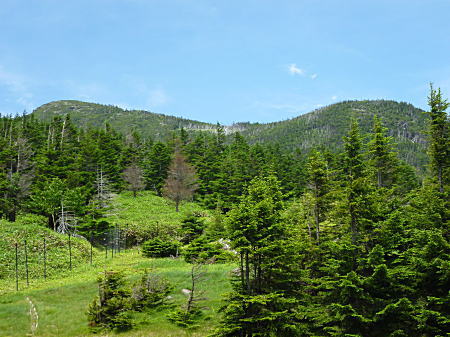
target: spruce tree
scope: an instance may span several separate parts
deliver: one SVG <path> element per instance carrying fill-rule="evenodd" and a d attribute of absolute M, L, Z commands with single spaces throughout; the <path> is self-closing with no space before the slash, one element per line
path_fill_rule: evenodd
<path fill-rule="evenodd" d="M 430 118 L 429 135 L 429 155 L 433 174 L 437 179 L 440 193 L 444 192 L 444 185 L 448 185 L 450 182 L 450 131 L 448 115 L 446 111 L 450 104 L 442 96 L 440 89 L 434 90 L 432 84 L 430 87 L 430 94 L 428 98 L 428 103 L 430 107 L 428 114 Z"/>
<path fill-rule="evenodd" d="M 329 198 L 327 198 L 330 191 L 330 181 L 327 162 L 319 151 L 313 150 L 309 156 L 307 165 L 308 175 L 308 185 L 313 201 L 313 215 L 315 226 L 317 244 L 320 242 L 320 223 L 325 220 L 325 213 L 329 204 Z"/>
<path fill-rule="evenodd" d="M 224 316 L 222 324 L 215 334 L 219 336 L 293 336 L 297 334 L 294 321 L 295 298 L 293 294 L 297 286 L 298 277 L 294 271 L 297 266 L 295 258 L 296 254 L 292 247 L 293 243 L 289 236 L 289 226 L 281 222 L 281 213 L 284 207 L 278 181 L 273 175 L 266 177 L 258 177 L 251 181 L 245 194 L 238 205 L 230 211 L 227 220 L 232 245 L 239 255 L 239 265 L 233 285 L 233 290 L 224 309 Z"/>
<path fill-rule="evenodd" d="M 392 186 L 396 179 L 396 169 L 398 164 L 396 156 L 392 149 L 392 137 L 386 136 L 387 130 L 384 126 L 383 128 L 381 121 L 378 116 L 374 116 L 373 126 L 373 130 L 369 144 L 369 163 L 375 172 L 376 184 L 378 188 Z"/>

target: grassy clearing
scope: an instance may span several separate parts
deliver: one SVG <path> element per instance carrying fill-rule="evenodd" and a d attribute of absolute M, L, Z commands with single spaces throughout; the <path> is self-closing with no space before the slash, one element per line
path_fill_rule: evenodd
<path fill-rule="evenodd" d="M 130 250 L 117 256 L 113 259 L 103 260 L 98 257 L 95 261 L 94 266 L 85 265 L 77 268 L 65 278 L 34 282 L 28 288 L 15 293 L 14 286 L 5 284 L 8 280 L 3 280 L 0 284 L 0 337 L 23 337 L 30 333 L 29 303 L 25 300 L 27 296 L 34 302 L 39 315 L 39 324 L 35 336 L 92 336 L 87 327 L 86 308 L 98 293 L 96 278 L 104 269 L 122 271 L 129 280 L 137 280 L 143 270 L 150 270 L 169 279 L 174 284 L 175 289 L 172 295 L 174 306 L 180 305 L 186 299 L 180 289 L 189 288 L 189 274 L 191 266 L 180 259 L 149 259 L 141 257 L 137 250 Z M 216 325 L 219 317 L 218 310 L 222 304 L 221 295 L 230 289 L 228 278 L 229 273 L 233 266 L 216 264 L 205 266 L 205 280 L 199 284 L 200 288 L 205 290 L 207 299 L 204 304 L 208 308 L 205 312 L 205 318 L 198 329 L 188 332 L 172 324 L 166 318 L 166 314 L 172 309 L 166 308 L 143 313 L 138 313 L 134 315 L 136 326 L 133 330 L 121 333 L 108 333 L 103 336 L 122 336 L 127 337 L 150 336 L 206 336 Z"/>
<path fill-rule="evenodd" d="M 187 202 L 181 204 L 179 213 L 175 211 L 175 206 L 169 201 L 155 195 L 149 191 L 141 191 L 135 199 L 131 192 L 123 192 L 115 197 L 113 201 L 113 207 L 116 214 L 109 217 L 108 220 L 111 223 L 116 223 L 126 227 L 129 234 L 133 236 L 140 242 L 145 239 L 160 235 L 166 235 L 170 237 L 176 236 L 182 221 L 188 214 L 195 212 L 201 214 L 206 217 L 209 217 L 209 212 L 200 207 L 198 204 Z"/>
<path fill-rule="evenodd" d="M 69 253 L 68 236 L 57 233 L 39 224 L 23 223 L 19 221 L 12 223 L 4 220 L 0 220 L 0 279 L 10 278 L 15 278 L 15 245 L 17 242 L 18 248 L 18 270 L 20 279 L 25 279 L 25 246 L 24 241 L 27 240 L 27 249 L 29 273 L 30 279 L 43 277 L 44 273 L 44 237 L 46 240 L 46 271 L 48 277 L 60 276 L 69 270 Z M 72 236 L 71 241 L 72 265 L 74 267 L 88 263 L 90 259 L 90 244 L 85 240 Z M 93 254 L 97 255 L 96 249 Z"/>

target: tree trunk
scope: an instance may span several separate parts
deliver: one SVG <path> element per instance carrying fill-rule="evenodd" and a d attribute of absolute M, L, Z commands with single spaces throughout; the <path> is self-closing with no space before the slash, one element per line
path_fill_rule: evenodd
<path fill-rule="evenodd" d="M 319 208 L 317 204 L 317 202 L 314 207 L 314 216 L 315 220 L 316 234 L 317 244 L 319 244 L 320 236 L 320 223 L 319 212 Z"/>
<path fill-rule="evenodd" d="M 245 256 L 245 274 L 247 290 L 247 293 L 250 294 L 250 289 L 251 291 L 250 284 L 250 273 L 249 258 L 248 251 L 246 251 Z"/>

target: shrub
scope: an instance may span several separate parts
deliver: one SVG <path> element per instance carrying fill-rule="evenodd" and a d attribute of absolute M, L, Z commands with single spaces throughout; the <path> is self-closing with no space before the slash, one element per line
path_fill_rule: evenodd
<path fill-rule="evenodd" d="M 143 255 L 146 257 L 165 257 L 176 256 L 178 252 L 178 248 L 180 247 L 180 243 L 177 241 L 165 241 L 160 238 L 155 238 L 147 241 L 143 243 L 142 247 Z"/>
<path fill-rule="evenodd" d="M 204 235 L 190 242 L 192 243 L 184 249 L 183 254 L 184 258 L 186 262 L 191 263 L 194 261 L 200 261 L 213 260 L 216 262 L 224 262 L 233 260 L 235 256 L 232 252 L 223 248 L 223 243 L 216 241 L 212 242 L 208 240 Z"/>
<path fill-rule="evenodd" d="M 183 243 L 188 244 L 195 239 L 202 235 L 206 227 L 203 220 L 199 215 L 195 214 L 191 214 L 186 217 L 182 222 L 181 227 L 181 232 L 183 236 L 181 240 Z"/>
<path fill-rule="evenodd" d="M 168 280 L 158 275 L 154 275 L 146 273 L 142 277 L 135 285 L 132 292 L 132 303 L 133 309 L 137 311 L 141 311 L 147 308 L 153 308 L 167 303 L 169 293 L 173 291 L 173 287 Z"/>
<path fill-rule="evenodd" d="M 88 317 L 89 325 L 93 331 L 105 329 L 114 329 L 123 330 L 130 329 L 132 326 L 130 311 L 131 307 L 129 290 L 125 287 L 125 283 L 122 274 L 110 271 L 108 272 L 105 271 L 105 275 L 98 278 L 99 290 L 99 295 L 89 306 L 87 315 Z"/>

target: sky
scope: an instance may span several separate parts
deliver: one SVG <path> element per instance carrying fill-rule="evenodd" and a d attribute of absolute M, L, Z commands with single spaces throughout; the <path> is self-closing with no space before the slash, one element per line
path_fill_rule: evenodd
<path fill-rule="evenodd" d="M 31 111 L 41 105 L 55 100 L 72 99 L 119 106 L 128 109 L 140 109 L 214 123 L 230 124 L 234 122 L 269 122 L 287 119 L 339 101 L 361 99 L 389 99 L 411 103 L 420 108 L 426 109 L 430 82 L 442 89 L 444 97 L 450 97 L 450 0 L 143 0 L 0 0 L 0 114 L 13 114 Z"/>

